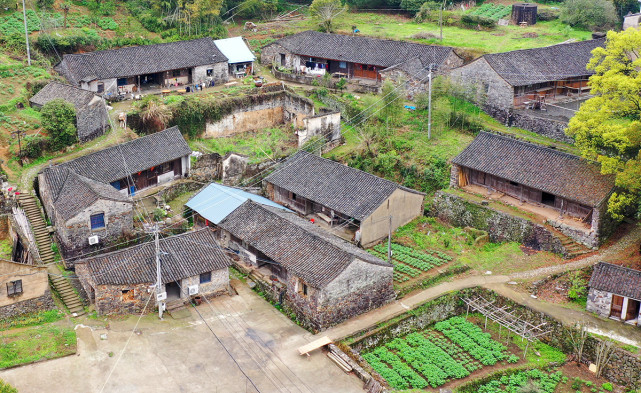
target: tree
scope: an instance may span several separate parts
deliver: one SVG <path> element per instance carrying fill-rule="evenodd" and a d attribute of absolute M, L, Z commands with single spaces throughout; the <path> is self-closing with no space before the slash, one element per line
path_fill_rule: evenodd
<path fill-rule="evenodd" d="M 327 32 L 331 32 L 334 18 L 341 13 L 347 8 L 341 4 L 341 0 L 314 0 L 309 8 L 311 16 L 320 20 L 320 25 L 323 31 Z"/>
<path fill-rule="evenodd" d="M 142 122 L 143 122 L 145 129 L 154 132 L 160 131 L 166 128 L 166 126 L 171 118 L 171 110 L 155 96 L 150 96 L 148 100 L 144 105 L 140 113 Z"/>
<path fill-rule="evenodd" d="M 596 360 L 595 358 L 596 370 L 596 377 L 599 378 L 609 363 L 614 352 L 615 347 L 612 340 L 608 339 L 603 339 L 596 345 L 595 352 Z"/>
<path fill-rule="evenodd" d="M 562 9 L 560 17 L 563 22 L 568 24 L 573 27 L 577 27 L 595 30 L 602 29 L 606 30 L 612 28 L 618 24 L 618 20 L 615 8 L 613 4 L 610 0 L 566 0 Z"/>
<path fill-rule="evenodd" d="M 67 18 L 70 8 L 69 4 L 65 3 L 62 3 L 60 6 L 61 10 L 63 11 L 64 19 L 63 25 L 65 29 L 67 26 Z"/>
<path fill-rule="evenodd" d="M 623 20 L 624 16 L 631 12 L 631 13 L 635 13 L 639 11 L 639 4 L 637 0 L 612 0 L 620 20 Z"/>
<path fill-rule="evenodd" d="M 75 107 L 70 103 L 62 99 L 54 99 L 43 106 L 41 110 L 42 122 L 46 131 L 51 139 L 51 146 L 55 151 L 71 145 L 77 142 L 76 117 Z"/>
<path fill-rule="evenodd" d="M 18 393 L 18 390 L 3 380 L 0 379 L 0 393 Z"/>
<path fill-rule="evenodd" d="M 51 10 L 54 4 L 54 0 L 37 0 L 37 4 L 39 9 L 44 9 Z"/>
<path fill-rule="evenodd" d="M 574 138 L 583 156 L 600 161 L 602 174 L 616 174 L 615 184 L 623 190 L 616 192 L 609 199 L 608 210 L 615 219 L 622 219 L 625 211 L 638 200 L 641 192 L 641 30 L 629 29 L 624 32 L 608 32 L 606 48 L 596 48 L 587 68 L 596 73 L 590 77 L 591 91 L 594 96 L 581 105 L 579 110 L 569 123 L 567 134 Z"/>
<path fill-rule="evenodd" d="M 579 322 L 573 327 L 566 329 L 576 357 L 576 361 L 577 365 L 580 365 L 583 354 L 586 341 L 588 337 L 588 330 L 583 322 Z"/>

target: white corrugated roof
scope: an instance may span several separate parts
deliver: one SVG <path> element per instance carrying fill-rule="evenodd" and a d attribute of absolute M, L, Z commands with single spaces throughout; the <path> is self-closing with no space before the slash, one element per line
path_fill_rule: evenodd
<path fill-rule="evenodd" d="M 245 43 L 242 37 L 239 36 L 230 38 L 217 40 L 214 41 L 218 49 L 227 57 L 230 64 L 247 62 L 251 62 L 257 59 Z"/>

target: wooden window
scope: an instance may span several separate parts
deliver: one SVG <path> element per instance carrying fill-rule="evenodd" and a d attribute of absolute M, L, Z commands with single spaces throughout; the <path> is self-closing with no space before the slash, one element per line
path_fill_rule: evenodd
<path fill-rule="evenodd" d="M 208 272 L 200 274 L 200 284 L 210 283 L 211 281 L 211 272 Z"/>
<path fill-rule="evenodd" d="M 93 230 L 100 229 L 105 227 L 105 224 L 104 213 L 98 213 L 100 214 L 95 214 L 90 216 L 90 221 L 92 231 Z"/>
<path fill-rule="evenodd" d="M 616 295 L 612 295 L 612 300 L 610 316 L 618 318 L 622 317 L 621 316 L 623 306 L 624 298 L 621 296 Z"/>
<path fill-rule="evenodd" d="M 10 296 L 15 296 L 20 294 L 23 292 L 22 285 L 22 280 L 17 280 L 13 281 L 10 281 L 7 285 L 7 295 Z"/>
<path fill-rule="evenodd" d="M 134 290 L 132 289 L 128 290 L 122 290 L 122 301 L 133 301 L 134 299 Z"/>
<path fill-rule="evenodd" d="M 299 279 L 298 290 L 299 293 L 305 296 L 308 296 L 310 291 L 308 285 L 301 279 Z"/>

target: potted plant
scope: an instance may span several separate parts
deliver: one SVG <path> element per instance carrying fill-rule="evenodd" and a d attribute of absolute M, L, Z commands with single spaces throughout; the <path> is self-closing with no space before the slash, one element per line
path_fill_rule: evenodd
<path fill-rule="evenodd" d="M 196 296 L 194 296 L 193 300 L 196 306 L 198 306 L 202 304 L 202 296 L 198 295 Z"/>

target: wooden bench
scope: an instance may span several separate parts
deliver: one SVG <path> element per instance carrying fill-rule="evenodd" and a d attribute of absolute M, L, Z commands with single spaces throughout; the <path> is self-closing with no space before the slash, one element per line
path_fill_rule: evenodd
<path fill-rule="evenodd" d="M 315 214 L 324 221 L 330 224 L 332 223 L 332 219 L 328 216 L 323 213 L 319 212 Z"/>
<path fill-rule="evenodd" d="M 331 340 L 328 336 L 324 336 L 312 342 L 302 346 L 298 348 L 299 353 L 301 356 L 304 355 L 310 356 L 309 353 L 310 352 L 314 350 L 322 347 L 333 342 Z"/>

